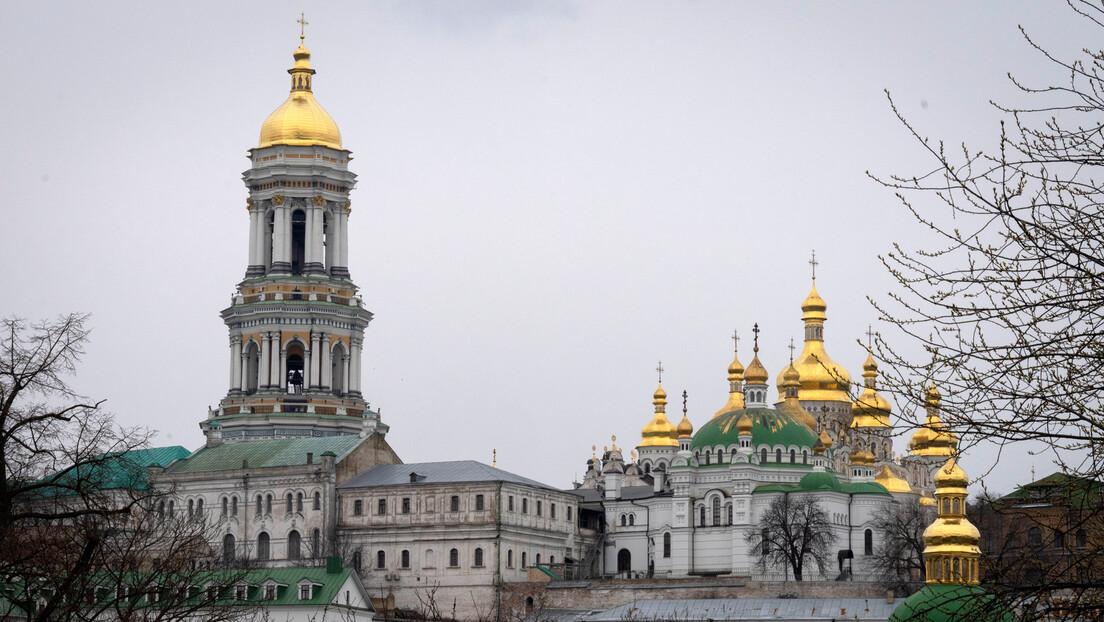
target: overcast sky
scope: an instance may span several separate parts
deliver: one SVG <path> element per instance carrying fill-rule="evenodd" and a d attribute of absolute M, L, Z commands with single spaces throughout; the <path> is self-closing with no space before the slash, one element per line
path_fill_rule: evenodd
<path fill-rule="evenodd" d="M 499 467 L 564 488 L 583 474 L 591 445 L 634 447 L 651 416 L 657 361 L 662 359 L 671 420 L 681 417 L 675 396 L 688 390 L 690 419 L 698 428 L 726 401 L 732 330 L 741 331 L 741 360 L 751 362 L 751 325 L 761 325 L 761 360 L 773 377 L 788 360 L 788 340 L 801 341 L 800 304 L 810 289 L 810 251 L 817 251 L 817 288 L 827 302 L 826 349 L 859 380 L 865 352 L 858 341 L 876 316 L 865 297 L 883 297 L 894 284 L 876 258 L 895 242 L 924 239 L 892 195 L 865 174 L 923 173 L 931 164 L 893 115 L 883 90 L 927 137 L 991 148 L 1000 126 L 989 100 L 1017 101 L 1006 72 L 1041 85 L 1061 78 L 1019 35 L 1018 24 L 1059 55 L 1095 44 L 1094 34 L 1062 4 L 1033 2 L 960 3 L 500 2 L 200 3 L 4 2 L 3 167 L 3 313 L 38 318 L 74 311 L 91 312 L 94 330 L 76 387 L 106 402 L 123 424 L 156 427 L 160 444 L 202 445 L 198 424 L 228 389 L 228 333 L 219 316 L 246 267 L 248 217 L 241 175 L 265 117 L 285 100 L 300 11 L 306 12 L 317 99 L 337 121 L 360 183 L 352 195 L 349 268 L 375 318 L 365 334 L 364 394 L 391 427 L 388 439 L 405 462 L 498 458 Z M 1054 470 L 1049 457 L 1005 454 L 987 484 L 1000 492 Z M 971 475 L 988 469 L 994 457 L 980 448 L 962 461 Z"/>

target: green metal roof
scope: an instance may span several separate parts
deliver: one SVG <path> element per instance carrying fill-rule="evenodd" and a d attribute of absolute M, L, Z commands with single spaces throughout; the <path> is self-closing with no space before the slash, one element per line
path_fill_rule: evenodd
<path fill-rule="evenodd" d="M 953 620 L 967 620 L 981 622 L 1014 622 L 1016 618 L 995 596 L 979 586 L 928 584 L 896 607 L 889 618 L 889 622 L 949 622 Z"/>
<path fill-rule="evenodd" d="M 250 585 L 249 595 L 250 601 L 262 598 L 265 583 L 272 581 L 278 584 L 276 599 L 263 601 L 268 606 L 290 606 L 325 605 L 334 601 L 343 585 L 353 571 L 347 567 L 335 573 L 328 573 L 326 568 L 274 568 L 251 570 L 247 572 L 242 582 Z M 299 598 L 299 584 L 306 581 L 314 585 L 311 598 L 304 600 Z"/>
<path fill-rule="evenodd" d="M 57 486 L 46 489 L 45 494 L 64 495 L 75 489 L 86 490 L 103 490 L 122 489 L 143 490 L 148 487 L 147 467 L 156 466 L 164 467 L 177 460 L 186 458 L 190 452 L 182 446 L 161 447 L 131 450 L 126 452 L 101 454 L 74 468 L 59 472 L 43 480 Z"/>
<path fill-rule="evenodd" d="M 842 486 L 844 492 L 859 494 L 873 494 L 891 496 L 888 490 L 880 484 L 875 482 L 863 482 L 859 483 L 849 483 Z"/>
<path fill-rule="evenodd" d="M 812 447 L 817 439 L 817 435 L 793 414 L 769 408 L 751 408 L 732 411 L 716 416 L 700 428 L 691 441 L 691 449 L 713 448 L 719 445 L 726 447 L 739 443 L 736 424 L 740 417 L 746 412 L 753 422 L 752 435 L 752 446 L 757 447 L 764 444 L 772 446 L 779 445 L 787 446 Z"/>
<path fill-rule="evenodd" d="M 809 473 L 802 478 L 798 484 L 797 489 L 803 491 L 820 491 L 825 490 L 842 491 L 843 487 L 836 476 L 826 471 L 815 471 Z"/>
<path fill-rule="evenodd" d="M 313 454 L 315 462 L 321 462 L 322 453 L 332 451 L 339 462 L 367 439 L 356 435 L 333 436 L 292 439 L 257 440 L 230 442 L 211 448 L 201 448 L 183 460 L 177 462 L 166 470 L 170 473 L 184 473 L 235 470 L 243 468 L 243 460 L 248 462 L 248 468 L 307 465 L 307 453 Z"/>

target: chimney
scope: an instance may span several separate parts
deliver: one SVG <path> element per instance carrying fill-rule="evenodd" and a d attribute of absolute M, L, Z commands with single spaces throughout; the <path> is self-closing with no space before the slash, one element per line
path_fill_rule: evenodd
<path fill-rule="evenodd" d="M 206 437 L 206 448 L 213 448 L 223 444 L 221 432 L 221 424 L 212 421 L 204 432 Z"/>

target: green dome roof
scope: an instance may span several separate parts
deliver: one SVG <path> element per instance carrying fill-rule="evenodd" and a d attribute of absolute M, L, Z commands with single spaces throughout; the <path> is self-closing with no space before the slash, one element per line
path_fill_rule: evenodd
<path fill-rule="evenodd" d="M 889 622 L 946 622 L 964 620 L 984 622 L 1015 622 L 1015 617 L 998 599 L 984 589 L 976 585 L 928 584 L 897 606 L 889 618 Z"/>
<path fill-rule="evenodd" d="M 752 435 L 752 446 L 757 447 L 762 444 L 807 447 L 811 448 L 817 439 L 817 435 L 793 414 L 769 408 L 751 408 L 736 410 L 717 415 L 699 429 L 691 441 L 691 449 L 702 448 L 710 448 L 720 445 L 727 447 L 738 443 L 737 422 L 741 415 L 746 412 L 753 422 Z"/>
<path fill-rule="evenodd" d="M 807 474 L 800 481 L 797 488 L 804 491 L 827 490 L 842 491 L 842 486 L 836 476 L 825 471 L 815 471 Z"/>

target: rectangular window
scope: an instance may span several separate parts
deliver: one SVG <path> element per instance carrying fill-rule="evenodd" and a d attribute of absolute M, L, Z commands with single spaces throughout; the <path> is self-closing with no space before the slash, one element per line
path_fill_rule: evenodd
<path fill-rule="evenodd" d="M 550 507 L 550 518 L 555 519 L 556 517 L 556 504 L 551 502 Z"/>
<path fill-rule="evenodd" d="M 300 586 L 300 591 L 299 596 L 300 600 L 309 600 L 311 597 L 311 584 L 304 584 Z"/>
<path fill-rule="evenodd" d="M 363 500 L 355 500 L 353 506 L 353 513 L 355 516 L 359 516 L 363 514 Z"/>
<path fill-rule="evenodd" d="M 460 498 L 456 495 L 450 496 L 450 512 L 459 512 L 459 502 Z"/>
<path fill-rule="evenodd" d="M 508 511 L 513 512 L 515 508 L 514 507 L 514 498 L 511 494 L 511 496 L 508 496 Z"/>
<path fill-rule="evenodd" d="M 475 511 L 484 511 L 484 495 L 478 493 L 475 498 Z"/>
<path fill-rule="evenodd" d="M 386 514 L 387 510 L 387 506 L 386 499 L 378 499 L 378 515 L 382 515 Z"/>
<path fill-rule="evenodd" d="M 536 502 L 536 515 L 538 516 L 542 516 L 542 501 L 538 500 Z"/>
<path fill-rule="evenodd" d="M 403 514 L 410 514 L 411 510 L 411 501 L 409 497 L 404 497 L 402 500 L 401 510 Z"/>
<path fill-rule="evenodd" d="M 572 507 L 568 506 L 566 510 L 566 520 L 571 522 L 572 518 Z"/>
<path fill-rule="evenodd" d="M 277 592 L 276 585 L 272 584 L 264 586 L 264 600 L 276 600 L 276 596 Z"/>
<path fill-rule="evenodd" d="M 247 586 L 239 585 L 235 587 L 235 599 L 239 601 L 243 601 L 247 600 Z"/>
<path fill-rule="evenodd" d="M 459 566 L 459 558 L 458 549 L 450 549 L 449 558 L 449 567 L 455 567 Z"/>
<path fill-rule="evenodd" d="M 409 550 L 403 550 L 401 553 L 401 567 L 405 569 L 410 568 L 410 554 Z"/>
<path fill-rule="evenodd" d="M 528 514 L 528 501 L 527 497 L 522 499 L 521 513 L 526 514 Z"/>
<path fill-rule="evenodd" d="M 218 586 L 208 586 L 206 589 L 206 599 L 210 601 L 217 600 L 218 596 Z"/>

